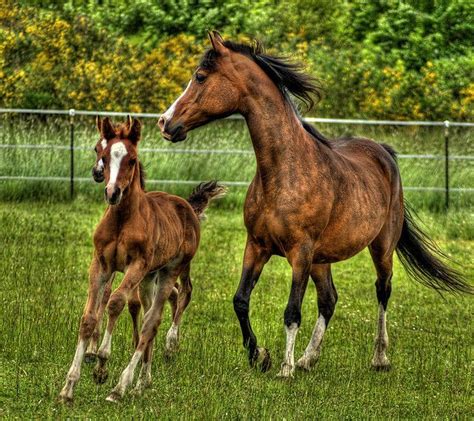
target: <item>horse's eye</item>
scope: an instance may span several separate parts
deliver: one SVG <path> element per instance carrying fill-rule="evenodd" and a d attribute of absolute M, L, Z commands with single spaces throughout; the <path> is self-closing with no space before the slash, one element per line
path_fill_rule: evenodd
<path fill-rule="evenodd" d="M 196 73 L 195 77 L 197 82 L 201 84 L 206 80 L 207 76 L 201 73 Z"/>
<path fill-rule="evenodd" d="M 97 147 L 94 147 L 95 154 L 96 153 L 98 152 Z"/>
<path fill-rule="evenodd" d="M 131 167 L 135 165 L 136 161 L 135 159 L 130 159 L 129 162 L 129 164 Z"/>

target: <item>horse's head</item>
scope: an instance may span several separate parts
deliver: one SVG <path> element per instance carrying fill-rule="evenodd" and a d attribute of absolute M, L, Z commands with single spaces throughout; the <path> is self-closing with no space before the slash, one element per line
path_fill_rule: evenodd
<path fill-rule="evenodd" d="M 204 55 L 190 82 L 183 93 L 159 119 L 158 124 L 163 137 L 169 141 L 176 142 L 184 140 L 188 131 L 205 124 L 210 121 L 230 115 L 236 112 L 242 112 L 243 100 L 247 93 L 246 79 L 249 74 L 248 67 L 252 65 L 253 61 L 244 55 L 235 52 L 227 47 L 224 40 L 216 31 L 211 31 L 209 35 L 212 46 Z M 258 72 L 258 66 L 253 64 L 253 71 Z"/>
<path fill-rule="evenodd" d="M 121 124 L 115 128 L 107 116 L 103 121 L 98 120 L 98 127 L 101 137 L 96 147 L 97 157 L 95 169 L 100 161 L 98 172 L 102 179 L 94 177 L 95 181 L 101 181 L 105 179 L 106 184 L 105 191 L 105 199 L 109 204 L 114 205 L 120 203 L 124 192 L 130 185 L 132 181 L 138 165 L 137 154 L 137 145 L 141 135 L 141 125 L 138 120 L 129 118 L 126 124 Z"/>

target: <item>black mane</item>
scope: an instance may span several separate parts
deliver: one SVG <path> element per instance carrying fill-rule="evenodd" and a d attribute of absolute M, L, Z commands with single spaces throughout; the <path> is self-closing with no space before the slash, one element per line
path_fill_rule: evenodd
<path fill-rule="evenodd" d="M 306 105 L 307 111 L 310 111 L 314 106 L 322 97 L 320 84 L 317 79 L 303 72 L 303 66 L 299 63 L 292 62 L 288 58 L 284 57 L 273 56 L 266 54 L 261 43 L 257 41 L 252 45 L 237 43 L 230 41 L 224 41 L 224 46 L 233 51 L 247 56 L 253 59 L 262 69 L 278 88 L 289 104 L 290 103 L 300 119 L 305 130 L 309 133 L 316 139 L 330 147 L 330 141 L 309 123 L 303 122 L 292 102 L 290 94 L 294 96 Z M 209 49 L 205 53 L 201 60 L 199 66 L 205 69 L 212 71 L 215 67 L 218 54 L 214 49 Z M 316 103 L 313 97 L 314 95 L 317 99 Z"/>

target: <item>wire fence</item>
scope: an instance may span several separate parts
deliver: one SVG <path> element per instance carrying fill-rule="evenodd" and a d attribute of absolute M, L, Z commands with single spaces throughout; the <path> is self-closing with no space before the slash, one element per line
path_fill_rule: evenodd
<path fill-rule="evenodd" d="M 46 181 L 69 182 L 71 199 L 74 197 L 74 183 L 90 182 L 90 178 L 75 176 L 74 166 L 75 160 L 75 151 L 86 150 L 90 148 L 75 145 L 75 116 L 112 116 L 123 117 L 129 115 L 142 118 L 159 118 L 161 114 L 151 113 L 131 113 L 104 111 L 65 110 L 14 109 L 0 108 L 0 114 L 53 115 L 69 116 L 69 145 L 31 144 L 0 144 L 0 149 L 32 149 L 69 150 L 69 176 L 30 176 L 0 175 L 0 181 L 14 180 L 25 181 Z M 444 187 L 433 187 L 407 186 L 403 189 L 410 191 L 421 191 L 444 192 L 445 200 L 445 206 L 449 208 L 450 198 L 450 192 L 457 192 L 474 193 L 474 188 L 468 187 L 450 187 L 450 162 L 458 160 L 474 160 L 474 155 L 456 155 L 450 154 L 450 127 L 457 127 L 474 128 L 474 123 L 470 122 L 432 121 L 404 121 L 319 118 L 308 117 L 303 120 L 314 123 L 354 125 L 389 126 L 439 127 L 443 129 L 444 143 L 444 154 L 398 154 L 399 159 L 413 159 L 444 160 Z M 144 152 L 183 154 L 204 154 L 253 155 L 253 150 L 235 149 L 193 149 L 171 148 L 140 148 Z M 152 184 L 183 184 L 188 185 L 199 183 L 194 180 L 181 180 L 153 179 L 146 181 Z M 228 186 L 247 186 L 250 181 L 222 181 Z M 227 119 L 238 120 L 243 120 L 242 116 L 231 116 Z"/>

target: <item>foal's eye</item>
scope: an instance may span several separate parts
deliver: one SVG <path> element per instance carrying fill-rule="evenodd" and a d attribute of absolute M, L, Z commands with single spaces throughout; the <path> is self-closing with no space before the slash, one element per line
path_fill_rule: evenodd
<path fill-rule="evenodd" d="M 95 153 L 99 152 L 97 151 L 97 147 L 94 147 L 94 148 Z"/>
<path fill-rule="evenodd" d="M 201 84 L 202 83 L 205 81 L 207 76 L 201 73 L 196 73 L 195 77 L 197 82 Z"/>
<path fill-rule="evenodd" d="M 135 159 L 130 159 L 129 162 L 129 164 L 131 167 L 135 165 L 136 161 Z"/>

